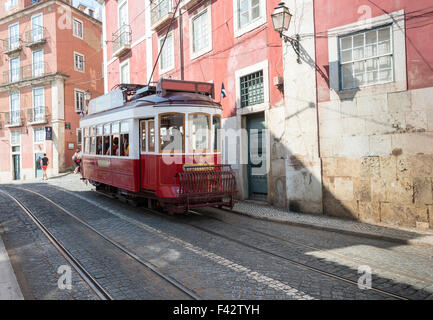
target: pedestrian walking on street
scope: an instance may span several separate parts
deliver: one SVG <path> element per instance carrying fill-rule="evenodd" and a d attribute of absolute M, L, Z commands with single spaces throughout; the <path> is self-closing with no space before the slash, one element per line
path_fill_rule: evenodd
<path fill-rule="evenodd" d="M 41 159 L 40 163 L 43 170 L 43 180 L 48 180 L 47 173 L 46 171 L 48 166 L 49 160 L 46 156 L 46 153 L 44 153 L 44 157 Z"/>
<path fill-rule="evenodd" d="M 73 156 L 72 159 L 74 162 L 75 167 L 74 172 L 74 174 L 80 173 L 81 171 L 81 152 L 79 148 L 77 148 L 76 151 Z"/>

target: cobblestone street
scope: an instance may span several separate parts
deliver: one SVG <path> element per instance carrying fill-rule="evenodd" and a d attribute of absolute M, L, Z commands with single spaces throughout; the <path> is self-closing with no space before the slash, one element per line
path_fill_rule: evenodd
<path fill-rule="evenodd" d="M 171 216 L 142 207 L 136 207 L 97 193 L 94 188 L 81 182 L 78 175 L 69 174 L 46 182 L 38 181 L 21 184 L 0 185 L 0 232 L 25 299 L 98 299 L 94 291 L 72 266 L 72 289 L 60 289 L 58 284 L 61 274 L 58 267 L 70 265 L 18 205 L 9 196 L 13 196 L 25 207 L 31 210 L 35 216 L 60 243 L 113 299 L 361 299 L 433 299 L 433 248 L 429 247 L 401 244 L 340 233 L 261 220 L 217 209 L 195 210 L 187 216 Z M 366 266 L 372 271 L 372 289 L 360 289 L 358 283 Z"/>

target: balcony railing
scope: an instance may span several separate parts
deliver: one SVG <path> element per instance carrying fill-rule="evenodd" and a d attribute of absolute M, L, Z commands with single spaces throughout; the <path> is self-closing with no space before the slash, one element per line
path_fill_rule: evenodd
<path fill-rule="evenodd" d="M 12 127 L 21 126 L 22 124 L 21 114 L 20 110 L 16 110 L 14 111 L 6 112 L 5 115 L 5 126 L 8 127 Z"/>
<path fill-rule="evenodd" d="M 12 37 L 7 39 L 3 39 L 3 53 L 6 54 L 11 54 L 21 50 L 22 48 L 21 44 L 21 40 L 18 35 L 17 37 Z"/>
<path fill-rule="evenodd" d="M 31 30 L 27 31 L 25 34 L 25 45 L 28 47 L 36 46 L 37 45 L 46 43 L 45 32 L 45 28 L 41 27 L 36 27 Z"/>
<path fill-rule="evenodd" d="M 8 71 L 3 72 L 3 86 L 8 84 L 26 80 L 43 76 L 49 73 L 49 65 L 46 63 L 33 63 L 35 64 L 24 66 L 19 68 L 11 69 Z"/>
<path fill-rule="evenodd" d="M 186 10 L 190 9 L 192 7 L 198 3 L 202 1 L 203 0 L 182 0 L 180 4 L 181 9 Z"/>
<path fill-rule="evenodd" d="M 44 106 L 37 106 L 27 110 L 27 121 L 28 121 L 30 125 L 47 123 L 48 119 L 47 114 L 48 108 Z"/>
<path fill-rule="evenodd" d="M 120 56 L 131 49 L 131 30 L 129 25 L 124 25 L 121 27 L 112 35 L 113 39 L 113 56 L 118 57 Z"/>
<path fill-rule="evenodd" d="M 174 14 L 172 4 L 172 0 L 160 0 L 156 6 L 151 9 L 151 18 L 152 30 L 156 30 L 161 28 L 165 26 L 170 21 Z"/>

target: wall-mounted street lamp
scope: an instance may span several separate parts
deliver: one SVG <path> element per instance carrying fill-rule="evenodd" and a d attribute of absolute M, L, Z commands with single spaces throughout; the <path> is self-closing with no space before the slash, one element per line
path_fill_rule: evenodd
<path fill-rule="evenodd" d="M 301 62 L 300 55 L 300 47 L 299 43 L 300 41 L 300 37 L 298 33 L 295 38 L 289 37 L 283 34 L 283 32 L 288 30 L 292 16 L 288 9 L 283 2 L 280 2 L 278 6 L 274 10 L 271 16 L 273 24 L 274 30 L 280 33 L 280 37 L 284 39 L 285 42 L 289 42 L 292 46 L 294 50 L 297 55 L 297 61 L 300 65 Z"/>

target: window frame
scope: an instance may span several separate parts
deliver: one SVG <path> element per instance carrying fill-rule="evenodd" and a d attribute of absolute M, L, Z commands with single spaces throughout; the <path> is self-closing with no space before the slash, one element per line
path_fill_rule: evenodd
<path fill-rule="evenodd" d="M 236 38 L 259 27 L 267 22 L 267 11 L 266 0 L 259 0 L 260 16 L 253 20 L 243 26 L 240 26 L 239 15 L 239 0 L 233 0 L 233 15 L 234 33 L 234 37 Z"/>
<path fill-rule="evenodd" d="M 212 133 L 212 141 L 210 142 L 213 142 L 212 147 L 214 153 L 218 153 L 222 151 L 222 136 L 223 135 L 219 134 L 220 139 L 219 144 L 216 145 L 219 147 L 219 149 L 215 149 L 215 145 L 216 137 L 215 133 L 218 135 L 218 132 L 215 132 L 214 125 L 214 123 L 213 121 L 215 117 L 220 119 L 219 120 L 220 126 L 219 130 L 223 129 L 222 128 L 222 119 L 221 115 L 217 114 L 213 114 L 212 117 L 211 121 L 212 121 L 211 127 Z"/>
<path fill-rule="evenodd" d="M 203 8 L 190 18 L 190 59 L 192 60 L 197 58 L 211 51 L 212 51 L 213 46 L 212 27 L 212 19 L 211 6 L 209 5 Z M 206 46 L 201 49 L 197 51 L 194 51 L 194 20 L 196 20 L 200 16 L 202 15 L 207 15 L 207 25 L 209 36 L 209 42 Z"/>
<path fill-rule="evenodd" d="M 35 145 L 38 144 L 43 144 L 45 141 L 45 129 L 43 128 L 34 128 L 33 131 L 33 142 Z M 43 139 L 41 140 L 36 140 L 37 135 L 36 132 L 42 132 Z"/>
<path fill-rule="evenodd" d="M 210 153 L 213 147 L 212 146 L 212 129 L 211 116 L 209 113 L 201 112 L 191 112 L 193 113 L 188 113 L 188 152 L 191 153 Z M 191 140 L 193 135 L 192 132 L 192 121 L 191 117 L 195 115 L 203 115 L 207 117 L 208 123 L 208 136 L 207 147 L 204 149 L 195 149 L 195 151 L 192 147 L 192 142 Z"/>
<path fill-rule="evenodd" d="M 179 112 L 165 112 L 167 113 L 162 113 L 158 114 L 158 132 L 156 136 L 156 137 L 158 141 L 158 150 L 160 154 L 179 153 L 185 154 L 186 146 L 186 130 L 187 130 L 185 125 L 186 117 L 187 114 Z M 161 150 L 161 140 L 160 142 L 161 135 L 161 122 L 162 116 L 166 116 L 169 115 L 182 115 L 183 117 L 183 125 L 184 131 L 182 139 L 183 139 L 182 144 L 182 150 L 164 151 Z"/>
<path fill-rule="evenodd" d="M 76 114 L 77 112 L 84 111 L 85 103 L 85 91 L 78 89 L 74 89 L 74 106 Z M 77 93 L 83 94 L 82 95 L 83 101 L 82 99 L 83 104 L 82 109 L 78 109 L 77 106 Z"/>
<path fill-rule="evenodd" d="M 130 83 L 130 62 L 128 58 L 127 60 L 126 60 L 119 64 L 119 72 L 120 78 L 119 80 L 121 84 L 123 83 L 127 84 Z M 122 70 L 126 65 L 128 68 L 128 77 L 127 82 L 123 81 L 122 82 L 123 75 Z"/>
<path fill-rule="evenodd" d="M 170 37 L 172 40 L 172 48 L 171 52 L 172 60 L 172 64 L 171 65 L 164 68 L 160 67 L 162 66 L 162 59 L 163 51 L 161 51 L 161 55 L 158 64 L 159 70 L 159 74 L 161 75 L 168 72 L 169 71 L 173 70 L 175 67 L 175 54 L 174 45 L 175 47 L 174 31 L 170 31 L 167 35 L 167 39 L 164 45 L 164 49 L 168 48 L 167 47 L 167 42 Z M 159 37 L 158 40 L 158 49 L 160 52 L 161 48 L 162 42 L 165 36 L 164 34 L 163 36 Z"/>
<path fill-rule="evenodd" d="M 339 91 L 355 90 L 358 88 L 368 87 L 378 85 L 391 83 L 395 81 L 395 64 L 394 41 L 394 32 L 392 24 L 386 24 L 384 25 L 375 27 L 362 30 L 339 36 L 338 39 L 338 53 Z M 348 38 L 352 38 L 352 43 L 355 36 L 362 34 L 364 35 L 364 43 L 362 47 L 365 53 L 366 46 L 365 39 L 365 34 L 375 30 L 377 34 L 382 29 L 390 29 L 390 52 L 386 54 L 379 55 L 378 53 L 372 57 L 360 59 L 353 59 L 353 43 L 351 48 L 352 50 L 352 60 L 342 63 L 342 40 Z M 373 60 L 382 58 L 383 57 L 391 57 L 391 79 L 389 80 L 381 81 L 348 87 L 344 87 L 343 65 L 353 64 L 357 62 L 364 62 L 368 60 Z M 364 77 L 367 73 L 367 69 L 364 65 Z M 379 76 L 380 67 L 379 62 L 377 70 Z M 376 44 L 379 45 L 379 41 L 377 38 Z M 354 74 L 354 69 L 352 72 L 352 77 Z"/>
<path fill-rule="evenodd" d="M 79 39 L 83 39 L 84 37 L 84 26 L 83 21 L 77 18 L 73 17 L 72 20 L 72 32 L 73 36 L 79 38 Z M 77 22 L 81 24 L 81 35 L 80 35 L 76 33 L 76 29 L 75 24 Z"/>
<path fill-rule="evenodd" d="M 79 72 L 83 72 L 84 74 L 85 70 L 85 58 L 84 54 L 79 53 L 74 51 L 74 70 Z M 79 69 L 76 64 L 76 58 L 77 56 L 81 56 L 82 58 L 82 69 Z"/>

